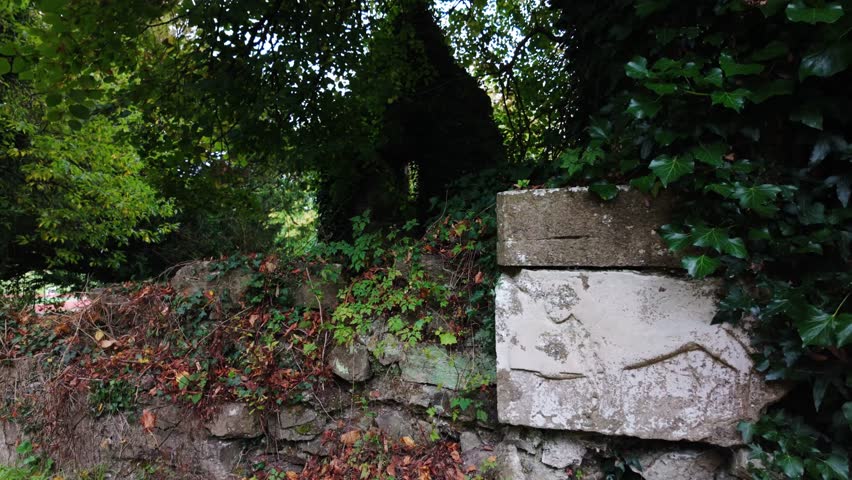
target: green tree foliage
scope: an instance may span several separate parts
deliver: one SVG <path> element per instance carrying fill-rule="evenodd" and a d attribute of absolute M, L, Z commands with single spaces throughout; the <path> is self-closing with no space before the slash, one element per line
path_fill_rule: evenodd
<path fill-rule="evenodd" d="M 243 175 L 256 185 L 261 177 L 318 173 L 320 214 L 333 237 L 341 227 L 348 233 L 348 218 L 370 206 L 379 217 L 399 220 L 416 210 L 424 218 L 431 198 L 445 196 L 444 186 L 460 175 L 494 165 L 503 157 L 501 137 L 493 124 L 488 98 L 454 60 L 426 0 L 356 3 L 343 0 L 336 2 L 118 2 L 108 3 L 81 0 L 69 2 L 38 1 L 48 27 L 38 34 L 42 42 L 43 88 L 54 93 L 57 103 L 73 103 L 72 94 L 85 89 L 85 78 L 103 78 L 108 89 L 116 78 L 124 79 L 120 89 L 112 95 L 115 104 L 129 104 L 140 110 L 146 127 L 136 132 L 141 150 L 160 178 L 154 180 L 183 207 L 180 192 L 191 191 L 190 200 L 210 190 L 194 188 L 223 171 L 230 180 Z"/>
<path fill-rule="evenodd" d="M 42 94 L 33 80 L 40 67 L 33 57 L 40 44 L 27 34 L 40 19 L 23 1 L 20 5 L 7 6 L 0 24 L 0 192 L 0 278 L 17 275 L 32 269 L 82 263 L 93 266 L 116 266 L 122 259 L 122 247 L 131 241 L 150 242 L 157 240 L 170 230 L 171 225 L 162 221 L 175 213 L 172 204 L 162 199 L 141 174 L 145 163 L 124 136 L 139 116 L 99 114 L 84 123 L 80 119 L 99 107 L 95 100 L 84 100 L 65 109 L 60 108 L 54 96 Z"/>
<path fill-rule="evenodd" d="M 847 479 L 850 432 L 850 371 L 848 367 L 852 329 L 850 249 L 852 211 L 849 206 L 852 127 L 850 112 L 852 2 L 753 1 L 730 0 L 690 3 L 663 0 L 609 1 L 606 6 L 565 2 L 558 5 L 571 40 L 564 43 L 574 70 L 575 110 L 567 113 L 580 117 L 576 130 L 584 141 L 564 154 L 561 183 L 626 182 L 653 195 L 666 188 L 679 196 L 680 217 L 662 233 L 672 249 L 683 254 L 683 266 L 692 277 L 723 276 L 728 288 L 717 320 L 747 323 L 755 333 L 758 367 L 771 380 L 791 381 L 800 384 L 786 408 L 741 429 L 765 468 L 753 472 L 754 478 Z"/>

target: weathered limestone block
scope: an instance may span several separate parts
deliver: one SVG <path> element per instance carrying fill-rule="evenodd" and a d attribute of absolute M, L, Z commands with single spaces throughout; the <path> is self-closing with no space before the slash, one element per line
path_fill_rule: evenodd
<path fill-rule="evenodd" d="M 362 382 L 367 380 L 371 377 L 370 360 L 370 354 L 365 346 L 356 343 L 350 346 L 338 345 L 330 353 L 328 359 L 328 363 L 335 375 L 347 381 L 354 382 Z"/>
<path fill-rule="evenodd" d="M 618 267 L 679 267 L 679 260 L 671 255 L 656 230 L 670 221 L 671 199 L 666 196 L 652 198 L 634 190 L 624 188 L 614 200 L 605 202 L 584 188 L 501 192 L 497 197 L 498 243 L 497 247 L 498 263 L 503 266 Z"/>
<path fill-rule="evenodd" d="M 11 422 L 4 421 L 0 421 L 0 465 L 11 465 L 15 464 L 17 457 L 16 447 L 19 440 L 21 440 L 20 433 L 17 425 Z"/>
<path fill-rule="evenodd" d="M 716 303 L 716 284 L 624 271 L 587 271 L 521 270 L 516 276 L 502 275 L 496 297 L 498 416 L 503 423 L 540 428 L 578 430 L 653 439 L 701 441 L 726 446 L 742 443 L 735 427 L 740 420 L 755 420 L 764 406 L 782 396 L 783 388 L 766 384 L 754 370 L 744 333 L 727 325 L 711 325 Z"/>
<path fill-rule="evenodd" d="M 245 438 L 256 438 L 263 435 L 263 431 L 258 416 L 252 413 L 247 405 L 240 403 L 230 403 L 222 406 L 219 411 L 204 425 L 212 436 L 220 438 L 228 438 L 232 439 Z"/>
<path fill-rule="evenodd" d="M 704 450 L 689 449 L 685 450 L 661 451 L 648 452 L 638 455 L 637 459 L 642 468 L 641 474 L 645 480 L 664 480 L 679 479 L 702 480 L 718 480 L 719 476 L 726 467 L 727 461 L 719 452 L 712 450 Z"/>
<path fill-rule="evenodd" d="M 304 441 L 314 439 L 322 430 L 325 424 L 325 420 L 314 410 L 302 405 L 295 405 L 283 408 L 277 415 L 274 421 L 270 421 L 270 430 L 272 437 L 279 440 L 296 441 Z"/>
<path fill-rule="evenodd" d="M 402 379 L 408 382 L 435 385 L 454 390 L 462 389 L 472 383 L 490 383 L 493 378 L 494 362 L 493 358 L 481 353 L 475 356 L 462 353 L 451 353 L 442 347 L 435 345 L 429 345 L 412 348 L 405 351 L 404 358 L 400 364 Z"/>

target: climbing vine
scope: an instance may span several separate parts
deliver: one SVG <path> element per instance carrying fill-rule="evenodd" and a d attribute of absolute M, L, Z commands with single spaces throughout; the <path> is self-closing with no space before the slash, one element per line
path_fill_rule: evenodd
<path fill-rule="evenodd" d="M 616 1 L 606 12 L 606 22 L 575 23 L 586 14 L 581 7 L 563 7 L 563 21 L 573 27 L 579 44 L 613 48 L 587 61 L 590 71 L 612 73 L 611 88 L 600 93 L 577 65 L 576 91 L 588 93 L 587 108 L 598 102 L 585 124 L 584 139 L 562 155 L 559 183 L 586 183 L 605 200 L 617 195 L 616 182 L 628 182 L 635 188 L 656 196 L 665 190 L 678 197 L 678 217 L 661 231 L 671 250 L 680 253 L 683 266 L 692 277 L 719 276 L 727 286 L 716 320 L 744 324 L 754 331 L 757 367 L 771 381 L 791 382 L 795 387 L 785 404 L 756 423 L 739 425 L 754 457 L 764 467 L 753 469 L 753 478 L 847 478 L 851 418 L 849 357 L 852 340 L 852 275 L 849 262 L 852 210 L 849 206 L 852 155 L 848 87 L 852 81 L 852 3 L 844 1 L 719 1 L 684 4 L 665 0 Z"/>

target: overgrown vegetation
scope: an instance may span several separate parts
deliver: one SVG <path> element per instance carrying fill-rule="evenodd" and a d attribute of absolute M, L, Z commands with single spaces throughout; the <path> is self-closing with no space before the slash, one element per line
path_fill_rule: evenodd
<path fill-rule="evenodd" d="M 720 277 L 727 285 L 717 321 L 741 323 L 753 333 L 758 367 L 769 380 L 793 384 L 791 396 L 757 423 L 740 426 L 756 461 L 753 478 L 847 479 L 852 417 L 849 362 L 852 327 L 850 116 L 852 3 L 847 0 L 713 0 L 691 3 L 666 0 L 458 2 L 399 0 L 384 2 L 118 2 L 0 1 L 0 276 L 3 280 L 3 357 L 44 354 L 72 376 L 86 373 L 89 405 L 98 414 L 132 409 L 138 395 L 160 395 L 203 409 L 225 399 L 240 399 L 261 410 L 295 400 L 328 377 L 321 360 L 330 342 L 351 343 L 379 320 L 404 341 L 488 345 L 493 342 L 494 192 L 509 187 L 585 185 L 606 201 L 615 197 L 621 182 L 654 196 L 666 190 L 677 198 L 678 216 L 661 233 L 693 278 Z M 200 291 L 184 298 L 157 281 L 118 288 L 96 297 L 79 317 L 31 314 L 36 295 L 5 297 L 39 283 L 85 283 L 99 279 L 150 278 L 177 262 L 200 257 L 217 258 L 222 272 L 245 268 L 255 279 L 247 304 L 227 316 L 219 298 Z M 316 275 L 348 279 L 334 312 L 293 308 L 293 288 Z M 49 430 L 49 415 L 23 403 L 17 407 Z M 474 400 L 460 395 L 456 413 L 478 409 Z M 450 268 L 442 274 L 428 268 L 434 257 Z M 123 299 L 120 309 L 104 300 L 110 295 Z M 630 473 L 619 459 L 612 475 Z"/>
<path fill-rule="evenodd" d="M 717 320 L 745 324 L 754 330 L 758 368 L 771 380 L 795 382 L 809 394 L 793 394 L 782 410 L 772 412 L 755 425 L 741 424 L 744 437 L 763 467 L 753 469 L 754 478 L 794 478 L 847 479 L 852 406 L 850 395 L 849 345 L 852 341 L 850 249 L 852 211 L 848 206 L 851 162 L 848 84 L 852 81 L 851 4 L 847 2 L 725 1 L 688 4 L 664 1 L 612 2 L 607 8 L 563 6 L 563 20 L 571 24 L 576 40 L 567 44 L 569 57 L 577 51 L 577 88 L 591 117 L 584 123 L 586 136 L 562 156 L 566 181 L 588 183 L 605 200 L 618 193 L 611 183 L 629 181 L 632 186 L 655 195 L 665 188 L 677 194 L 681 216 L 662 233 L 672 250 L 683 253 L 683 266 L 693 278 L 720 275 L 728 286 Z M 591 43 L 597 46 L 595 55 L 580 52 Z M 601 88 L 601 78 L 615 79 Z"/>

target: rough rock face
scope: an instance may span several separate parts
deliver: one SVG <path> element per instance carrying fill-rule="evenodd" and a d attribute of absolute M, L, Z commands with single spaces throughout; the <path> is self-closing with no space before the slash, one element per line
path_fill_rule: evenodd
<path fill-rule="evenodd" d="M 726 446 L 742 443 L 735 426 L 742 420 L 755 420 L 763 407 L 782 396 L 782 389 L 767 385 L 755 371 L 743 333 L 729 326 L 710 325 L 715 312 L 716 286 L 713 282 L 695 282 L 664 276 L 621 271 L 585 271 L 521 270 L 516 276 L 503 275 L 497 288 L 497 303 L 498 411 L 500 422 L 552 429 L 578 430 L 651 439 L 700 441 Z"/>
<path fill-rule="evenodd" d="M 251 273 L 242 269 L 224 270 L 216 269 L 211 261 L 201 261 L 191 263 L 179 269 L 171 280 L 171 285 L 178 294 L 184 297 L 189 297 L 211 291 L 221 300 L 226 308 L 235 307 L 247 289 L 251 280 Z"/>
<path fill-rule="evenodd" d="M 714 450 L 675 450 L 671 451 L 655 451 L 642 453 L 637 458 L 642 467 L 641 474 L 645 480 L 664 480 L 679 479 L 702 480 L 717 480 L 720 471 L 724 466 L 726 462 L 723 456 Z"/>
<path fill-rule="evenodd" d="M 0 465 L 10 465 L 15 463 L 17 457 L 15 444 L 18 438 L 19 434 L 17 426 L 13 423 L 4 421 L 0 421 Z"/>
<path fill-rule="evenodd" d="M 442 347 L 435 345 L 413 347 L 404 352 L 404 358 L 400 364 L 402 379 L 408 382 L 435 385 L 454 390 L 465 388 L 470 381 L 491 378 L 494 367 L 493 358 L 481 353 L 475 357 L 471 357 L 461 354 L 452 354 Z"/>
<path fill-rule="evenodd" d="M 261 436 L 263 432 L 258 417 L 251 413 L 247 405 L 240 403 L 230 403 L 222 406 L 219 410 L 205 425 L 212 436 L 219 438 L 237 439 L 240 438 L 255 438 Z"/>
<path fill-rule="evenodd" d="M 342 379 L 352 382 L 360 382 L 368 380 L 371 376 L 370 359 L 370 354 L 365 346 L 356 343 L 351 346 L 337 346 L 329 353 L 328 362 L 333 372 Z"/>
<path fill-rule="evenodd" d="M 502 192 L 497 198 L 498 246 L 498 264 L 506 266 L 659 267 L 680 267 L 679 260 L 670 254 L 656 231 L 662 225 L 668 223 L 671 206 L 671 199 L 663 195 L 654 200 L 635 190 L 623 189 L 614 200 L 605 202 L 584 188 Z"/>

